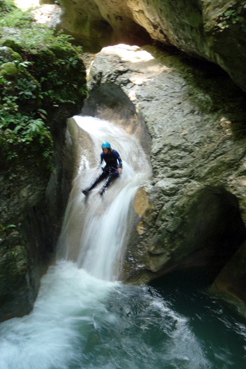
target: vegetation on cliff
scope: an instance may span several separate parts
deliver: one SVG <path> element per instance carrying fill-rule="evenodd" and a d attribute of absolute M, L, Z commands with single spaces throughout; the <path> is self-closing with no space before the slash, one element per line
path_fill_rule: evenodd
<path fill-rule="evenodd" d="M 8 1 L 0 0 L 1 15 L 0 20 L 0 126 L 1 136 L 0 140 L 1 166 L 9 165 L 18 156 L 34 155 L 38 154 L 38 162 L 47 168 L 51 168 L 52 144 L 49 123 L 47 118 L 51 109 L 62 103 L 75 103 L 85 95 L 86 89 L 83 63 L 81 61 L 78 48 L 71 45 L 69 36 L 58 34 L 44 26 L 37 25 L 33 20 L 30 12 L 23 12 Z"/>
<path fill-rule="evenodd" d="M 61 188 L 65 181 L 62 176 L 70 177 L 62 165 L 62 160 L 66 119 L 80 111 L 86 94 L 86 81 L 85 68 L 80 56 L 81 48 L 72 46 L 71 37 L 53 31 L 43 25 L 38 25 L 34 22 L 31 11 L 23 12 L 10 1 L 0 0 L 0 184 L 2 188 L 0 198 L 0 298 L 1 302 L 0 313 L 0 321 L 15 316 L 23 315 L 31 310 L 37 294 L 42 266 L 47 264 L 48 255 L 52 252 L 63 214 L 66 195 L 61 196 Z M 53 167 L 56 167 L 53 173 L 54 183 L 49 190 L 49 199 L 45 198 Z M 52 220 L 50 214 L 52 209 Z"/>

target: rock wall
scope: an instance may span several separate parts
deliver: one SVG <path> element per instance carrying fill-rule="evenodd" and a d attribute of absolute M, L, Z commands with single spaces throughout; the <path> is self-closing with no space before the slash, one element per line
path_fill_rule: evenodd
<path fill-rule="evenodd" d="M 86 91 L 85 67 L 78 53 L 66 40 L 52 39 L 51 33 L 44 29 L 27 29 L 34 38 L 38 34 L 39 42 L 36 50 L 34 45 L 28 46 L 27 35 L 22 35 L 20 29 L 0 29 L 0 134 L 0 183 L 1 187 L 0 200 L 0 321 L 17 316 L 21 316 L 30 312 L 38 292 L 40 279 L 52 258 L 71 186 L 74 166 L 73 149 L 69 143 L 69 135 L 66 136 L 66 119 L 81 111 Z M 42 34 L 46 43 L 42 43 Z"/>
<path fill-rule="evenodd" d="M 245 240 L 246 204 L 245 195 L 246 173 L 246 114 L 244 104 L 245 96 L 223 71 L 210 65 L 191 64 L 190 60 L 161 51 L 151 46 L 142 48 L 119 45 L 114 47 L 107 47 L 97 54 L 90 70 L 89 93 L 85 111 L 99 117 L 119 122 L 137 119 L 147 128 L 147 133 L 142 132 L 142 139 L 153 168 L 153 178 L 137 193 L 129 219 L 135 224 L 135 231 L 131 236 L 126 254 L 122 277 L 126 281 L 138 281 L 147 282 L 170 271 L 193 266 L 215 267 L 218 273 Z"/>
<path fill-rule="evenodd" d="M 56 243 L 60 232 L 63 216 L 65 210 L 73 176 L 74 164 L 73 149 L 66 140 L 66 119 L 80 112 L 79 105 L 63 105 L 52 114 L 49 122 L 53 125 L 53 129 L 59 129 L 60 134 L 54 137 L 54 168 L 53 172 L 43 170 L 38 164 L 38 156 L 36 162 L 32 156 L 29 160 L 19 160 L 19 164 L 0 170 L 0 181 L 2 189 L 0 197 L 1 205 L 1 224 L 7 224 L 6 229 L 1 229 L 0 238 L 0 295 L 1 299 L 0 316 L 1 321 L 17 316 L 23 316 L 31 311 L 39 289 L 40 279 L 48 266 L 53 260 Z"/>
<path fill-rule="evenodd" d="M 119 43 L 127 43 L 140 46 L 150 43 L 150 39 L 166 46 L 174 46 L 185 53 L 195 57 L 202 58 L 217 64 L 227 72 L 240 88 L 246 91 L 246 11 L 245 0 L 203 0 L 175 0 L 127 0 L 123 1 L 117 0 L 107 0 L 103 1 L 97 0 L 61 0 L 61 4 L 64 10 L 60 27 L 72 34 L 81 41 L 85 48 L 98 51 L 104 46 Z"/>
<path fill-rule="evenodd" d="M 222 270 L 217 277 L 210 289 L 211 292 L 219 295 L 219 296 L 228 300 L 237 306 L 238 311 L 243 315 L 246 316 L 246 295 L 245 291 L 246 275 L 245 271 L 246 269 L 246 247 L 245 243 L 244 243 Z"/>

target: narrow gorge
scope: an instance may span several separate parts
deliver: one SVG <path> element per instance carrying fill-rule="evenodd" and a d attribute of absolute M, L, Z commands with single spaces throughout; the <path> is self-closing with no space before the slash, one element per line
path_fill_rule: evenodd
<path fill-rule="evenodd" d="M 246 268 L 246 113 L 245 105 L 246 9 L 245 1 L 178 0 L 175 4 L 171 1 L 141 0 L 137 1 L 61 0 L 59 4 L 42 4 L 32 11 L 35 21 L 25 18 L 29 25 L 20 31 L 4 21 L 0 22 L 1 148 L 0 243 L 0 318 L 1 324 L 0 369 L 141 368 L 208 368 L 243 369 L 245 360 L 246 304 L 245 284 Z M 108 190 L 102 199 L 96 188 L 87 200 L 80 191 L 95 178 L 101 142 L 107 140 L 122 154 L 123 174 Z M 47 23 L 49 27 L 42 31 L 41 23 Z"/>

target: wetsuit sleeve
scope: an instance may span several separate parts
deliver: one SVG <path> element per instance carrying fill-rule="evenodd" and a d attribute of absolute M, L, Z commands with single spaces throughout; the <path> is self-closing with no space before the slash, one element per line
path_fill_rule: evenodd
<path fill-rule="evenodd" d="M 118 168 L 122 168 L 122 160 L 119 154 L 115 149 L 114 152 L 114 153 L 117 159 L 118 163 Z"/>

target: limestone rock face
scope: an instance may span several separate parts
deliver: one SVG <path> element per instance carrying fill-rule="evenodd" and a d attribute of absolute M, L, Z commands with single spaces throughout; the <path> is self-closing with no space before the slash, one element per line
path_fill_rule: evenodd
<path fill-rule="evenodd" d="M 131 122 L 138 121 L 143 128 L 138 135 L 152 165 L 153 176 L 138 192 L 133 203 L 129 220 L 134 226 L 126 253 L 122 277 L 126 281 L 149 281 L 170 271 L 192 266 L 202 266 L 217 265 L 218 272 L 240 246 L 245 238 L 246 206 L 245 194 L 246 176 L 246 138 L 244 96 L 224 72 L 211 68 L 206 71 L 198 65 L 192 65 L 186 60 L 159 50 L 151 46 L 142 48 L 119 45 L 105 48 L 96 56 L 90 70 L 89 98 L 84 109 L 84 113 L 108 119 L 122 125 Z"/>
<path fill-rule="evenodd" d="M 202 0 L 179 0 L 175 1 L 171 0 L 127 0 L 123 1 L 117 0 L 107 0 L 103 1 L 97 0 L 60 0 L 64 11 L 60 26 L 80 39 L 83 45 L 97 51 L 104 46 L 121 42 L 142 45 L 149 43 L 150 38 L 165 45 L 172 45 L 192 56 L 204 58 L 221 66 L 245 92 L 246 86 L 246 9 L 244 0 Z"/>

